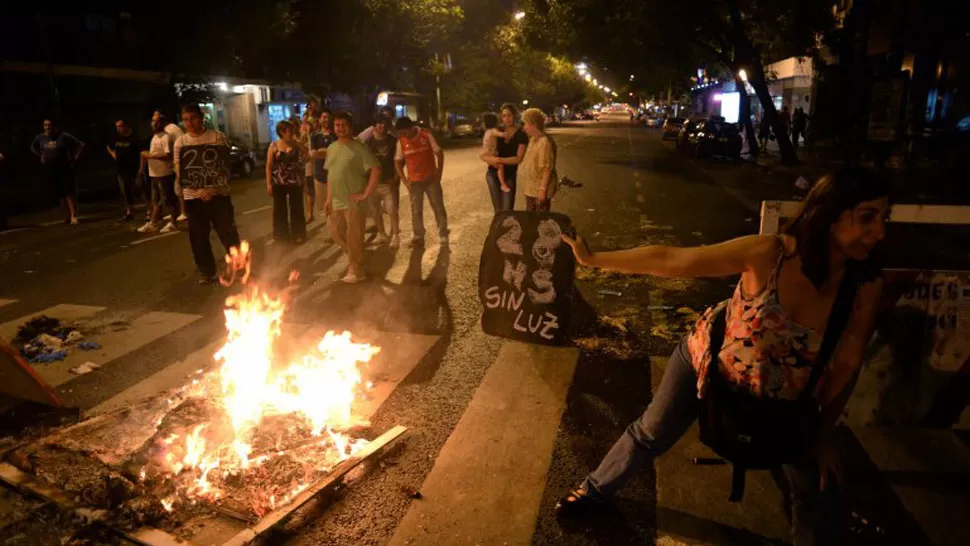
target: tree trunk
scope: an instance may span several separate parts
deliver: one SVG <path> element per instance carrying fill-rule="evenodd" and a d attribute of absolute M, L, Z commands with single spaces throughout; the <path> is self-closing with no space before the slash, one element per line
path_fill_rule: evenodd
<path fill-rule="evenodd" d="M 749 157 L 756 158 L 760 152 L 754 128 L 751 119 L 751 102 L 746 90 L 745 83 L 737 74 L 735 70 L 735 81 L 736 87 L 739 93 L 740 102 L 739 115 L 739 121 L 745 133 L 745 137 L 748 143 L 748 147 Z"/>
<path fill-rule="evenodd" d="M 745 32 L 742 21 L 740 6 L 738 0 L 733 0 L 728 3 L 730 17 L 732 24 L 728 36 L 734 49 L 736 65 L 750 68 L 749 82 L 752 86 L 762 105 L 764 112 L 775 135 L 780 149 L 782 164 L 787 165 L 797 165 L 799 161 L 786 128 L 773 104 L 768 87 L 761 56 Z"/>

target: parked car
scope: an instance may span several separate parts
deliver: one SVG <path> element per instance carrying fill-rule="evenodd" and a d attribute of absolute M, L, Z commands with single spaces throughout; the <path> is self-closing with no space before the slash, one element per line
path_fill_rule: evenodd
<path fill-rule="evenodd" d="M 664 122 L 663 118 L 656 116 L 646 116 L 644 122 L 646 127 L 651 128 L 658 128 L 662 126 Z"/>
<path fill-rule="evenodd" d="M 691 155 L 698 157 L 705 157 L 717 155 L 730 158 L 736 160 L 740 160 L 742 145 L 742 139 L 736 124 L 728 123 L 721 118 L 709 118 L 688 123 L 686 132 L 682 130 L 681 135 L 685 142 L 681 147 Z"/>
<path fill-rule="evenodd" d="M 662 125 L 662 139 L 672 138 L 677 139 L 678 135 L 687 119 L 682 117 L 672 117 L 665 120 Z"/>
<path fill-rule="evenodd" d="M 469 136 L 480 136 L 484 134 L 483 128 L 478 121 L 469 119 L 464 117 L 456 117 L 449 127 L 447 134 L 450 138 L 457 138 Z"/>
<path fill-rule="evenodd" d="M 229 139 L 230 153 L 230 168 L 233 174 L 237 175 L 243 178 L 250 178 L 254 172 L 256 164 L 255 153 L 242 143 L 233 139 Z"/>

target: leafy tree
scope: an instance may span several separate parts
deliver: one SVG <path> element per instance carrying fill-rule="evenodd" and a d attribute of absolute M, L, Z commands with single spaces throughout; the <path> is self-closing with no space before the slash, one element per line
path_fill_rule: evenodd
<path fill-rule="evenodd" d="M 675 70 L 687 75 L 704 61 L 719 63 L 735 75 L 743 68 L 776 134 L 784 163 L 796 163 L 797 157 L 770 96 L 764 62 L 795 56 L 811 56 L 815 54 L 820 34 L 829 30 L 834 24 L 829 4 L 815 0 L 622 0 L 531 0 L 529 11 L 533 16 L 530 34 L 540 43 L 547 43 L 566 51 L 580 52 L 611 67 L 619 67 L 623 71 L 669 74 Z"/>

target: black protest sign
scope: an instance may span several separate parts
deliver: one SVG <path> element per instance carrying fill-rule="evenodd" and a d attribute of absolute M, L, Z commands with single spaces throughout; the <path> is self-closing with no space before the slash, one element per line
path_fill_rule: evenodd
<path fill-rule="evenodd" d="M 543 344 L 559 344 L 564 341 L 570 316 L 575 272 L 575 259 L 570 247 L 560 238 L 563 233 L 569 234 L 572 230 L 571 220 L 565 215 L 554 213 L 534 213 L 519 211 L 499 212 L 494 218 L 481 255 L 479 275 L 479 296 L 483 306 L 482 327 L 485 333 L 525 342 Z"/>
<path fill-rule="evenodd" d="M 179 175 L 182 188 L 202 189 L 228 185 L 230 176 L 230 152 L 228 146 L 211 144 L 181 146 L 179 156 Z"/>

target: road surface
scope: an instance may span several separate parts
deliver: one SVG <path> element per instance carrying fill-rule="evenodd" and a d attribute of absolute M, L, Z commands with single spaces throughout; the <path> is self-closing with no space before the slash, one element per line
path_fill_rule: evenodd
<path fill-rule="evenodd" d="M 273 542 L 298 545 L 465 544 L 766 544 L 787 542 L 781 496 L 767 475 L 749 478 L 748 495 L 740 507 L 727 503 L 728 468 L 691 466 L 689 458 L 706 454 L 693 431 L 652 470 L 635 479 L 606 518 L 569 525 L 555 521 L 554 500 L 595 465 L 629 421 L 641 413 L 677 339 L 705 307 L 729 295 L 736 279 L 693 281 L 634 278 L 580 271 L 574 349 L 538 349 L 485 336 L 478 325 L 477 276 L 480 253 L 492 214 L 477 146 L 470 146 L 448 150 L 443 185 L 451 227 L 450 249 L 438 247 L 430 208 L 425 213 L 429 236 L 426 249 L 367 247 L 368 282 L 347 287 L 339 282 L 347 263 L 318 221 L 310 225 L 309 240 L 298 248 L 271 243 L 270 203 L 261 180 L 234 181 L 233 198 L 241 236 L 252 243 L 256 258 L 254 278 L 264 286 L 282 287 L 291 269 L 300 271 L 300 287 L 285 318 L 286 324 L 312 331 L 347 329 L 380 345 L 395 372 L 383 378 L 386 398 L 372 418 L 376 431 L 400 424 L 411 428 L 405 444 L 387 464 L 357 477 L 336 496 L 302 511 Z M 221 310 L 228 291 L 218 285 L 198 286 L 186 233 L 143 235 L 115 221 L 119 211 L 103 204 L 87 206 L 88 217 L 79 227 L 40 222 L 0 235 L 0 335 L 10 336 L 29 315 L 44 314 L 102 325 L 102 351 L 84 357 L 103 366 L 90 374 L 75 376 L 54 365 L 37 365 L 68 403 L 89 411 L 107 410 L 180 383 L 191 370 L 213 366 L 212 354 L 226 333 Z M 567 214 L 595 248 L 618 248 L 650 243 L 702 245 L 757 231 L 762 187 L 737 182 L 740 166 L 683 159 L 656 131 L 628 124 L 623 114 L 551 129 L 559 150 L 558 171 L 576 183 L 557 194 L 552 210 Z M 909 544 L 930 543 L 916 519 L 897 501 L 870 509 Z M 860 472 L 877 472 L 857 441 L 848 440 Z M 406 192 L 402 197 L 402 239 L 411 234 Z M 895 498 L 887 485 L 871 485 L 866 491 Z M 401 488 L 421 489 L 423 499 L 411 500 Z"/>

